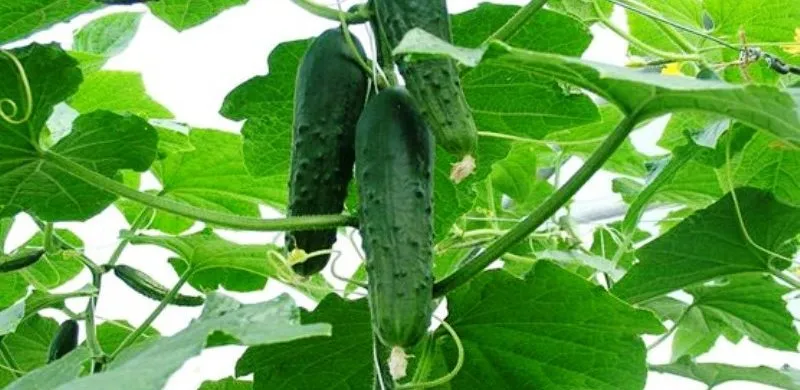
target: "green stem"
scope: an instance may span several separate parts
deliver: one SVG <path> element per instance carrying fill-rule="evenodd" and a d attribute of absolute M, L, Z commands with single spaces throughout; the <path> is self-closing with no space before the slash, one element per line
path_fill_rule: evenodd
<path fill-rule="evenodd" d="M 695 54 L 684 54 L 667 52 L 651 46 L 643 42 L 617 26 L 603 13 L 597 1 L 599 0 L 594 0 L 593 3 L 595 11 L 598 21 L 618 35 L 640 50 L 660 58 L 669 59 L 675 62 L 697 61 L 698 62 L 702 60 L 702 56 Z"/>
<path fill-rule="evenodd" d="M 484 131 L 480 131 L 476 134 L 481 137 L 502 139 L 519 142 L 532 143 L 548 146 L 553 145 L 560 145 L 564 146 L 573 145 L 580 145 L 593 144 L 601 142 L 606 138 L 605 136 L 593 138 L 585 140 L 575 141 L 542 140 L 516 136 L 508 134 Z"/>
<path fill-rule="evenodd" d="M 76 163 L 69 159 L 54 153 L 44 153 L 45 160 L 52 162 L 57 168 L 97 188 L 108 192 L 143 204 L 150 207 L 172 213 L 181 216 L 229 228 L 253 231 L 271 231 L 310 230 L 334 228 L 341 226 L 357 226 L 357 218 L 352 216 L 338 215 L 305 216 L 273 219 L 265 219 L 239 216 L 207 210 L 138 191 Z"/>
<path fill-rule="evenodd" d="M 308 12 L 322 18 L 338 22 L 341 18 L 349 24 L 354 24 L 363 23 L 369 21 L 369 16 L 367 7 L 359 7 L 355 13 L 344 12 L 321 5 L 309 0 L 290 0 L 295 4 L 302 8 Z"/>
<path fill-rule="evenodd" d="M 0 337 L 0 356 L 6 363 L 11 370 L 9 370 L 16 379 L 22 376 L 19 374 L 25 372 L 21 370 L 13 356 L 8 348 L 4 343 L 2 337 Z"/>
<path fill-rule="evenodd" d="M 85 312 L 86 340 L 92 352 L 94 361 L 101 361 L 104 356 L 104 353 L 100 345 L 96 330 L 96 325 L 95 314 L 98 296 L 95 295 L 89 298 Z M 90 268 L 93 280 L 93 284 L 99 293 L 103 274 L 101 270 L 96 270 Z M 94 370 L 94 364 L 92 364 L 90 369 Z"/>
<path fill-rule="evenodd" d="M 484 47 L 493 41 L 505 41 L 511 37 L 522 28 L 537 11 L 544 7 L 548 0 L 531 0 L 529 3 L 521 8 L 502 26 L 486 39 L 482 42 L 481 46 Z M 459 72 L 463 75 L 471 71 L 473 68 L 463 66 L 461 63 L 458 67 Z"/>
<path fill-rule="evenodd" d="M 116 350 L 110 356 L 109 360 L 113 360 L 121 352 L 137 340 L 147 329 L 163 311 L 172 300 L 178 295 L 179 291 L 188 280 L 192 274 L 192 269 L 187 269 L 176 284 L 167 294 L 164 298 L 148 317 L 136 330 L 126 337 Z"/>
<path fill-rule="evenodd" d="M 591 178 L 623 143 L 638 122 L 636 114 L 627 116 L 619 123 L 615 129 L 588 159 L 578 171 L 557 191 L 549 197 L 535 210 L 527 217 L 503 236 L 495 241 L 476 257 L 466 262 L 464 266 L 435 285 L 434 290 L 434 296 L 440 297 L 455 289 L 477 275 L 497 258 L 501 257 L 504 253 L 538 228 L 551 216 L 557 212 Z"/>
<path fill-rule="evenodd" d="M 124 251 L 130 240 L 129 236 L 121 239 L 121 241 L 116 248 L 109 260 L 106 264 L 105 269 L 110 271 L 115 266 Z M 130 235 L 136 234 L 138 230 L 144 227 L 148 215 L 151 210 L 148 208 L 144 208 L 134 220 L 131 224 L 130 229 Z"/>
<path fill-rule="evenodd" d="M 688 306 L 683 312 L 668 331 L 660 337 L 652 344 L 647 347 L 648 352 L 649 351 L 654 349 L 661 344 L 667 339 L 676 331 L 678 327 L 686 317 L 688 313 L 692 306 Z"/>
<path fill-rule="evenodd" d="M 52 253 L 54 249 L 53 235 L 54 229 L 54 223 L 49 222 L 44 225 L 43 238 L 44 248 L 47 253 Z"/>
<path fill-rule="evenodd" d="M 682 147 L 676 152 L 667 164 L 651 183 L 647 185 L 631 204 L 622 222 L 622 234 L 626 237 L 631 235 L 635 230 L 647 206 L 652 198 L 658 191 L 661 187 L 671 181 L 681 168 L 696 156 L 700 148 L 698 147 L 689 146 L 690 150 L 686 151 Z"/>
<path fill-rule="evenodd" d="M 783 281 L 789 285 L 794 289 L 796 290 L 800 290 L 800 281 L 794 278 L 789 276 L 782 272 L 778 270 L 772 270 L 772 275 Z"/>
<path fill-rule="evenodd" d="M 487 194 L 489 210 L 489 217 L 492 218 L 489 222 L 493 230 L 499 230 L 498 222 L 494 219 L 497 215 L 497 208 L 496 203 L 494 197 L 494 192 L 493 183 L 491 179 L 485 181 L 485 183 Z"/>
<path fill-rule="evenodd" d="M 484 41 L 482 45 L 486 45 L 493 40 L 504 41 L 514 35 L 518 30 L 524 26 L 532 16 L 546 4 L 548 0 L 531 0 L 528 4 L 519 9 L 508 21 Z"/>

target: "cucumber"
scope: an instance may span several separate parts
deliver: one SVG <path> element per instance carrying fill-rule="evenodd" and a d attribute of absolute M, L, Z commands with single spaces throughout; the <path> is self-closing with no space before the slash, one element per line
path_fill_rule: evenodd
<path fill-rule="evenodd" d="M 458 70 L 454 61 L 450 59 L 436 59 L 413 62 L 406 62 L 399 58 L 396 63 L 404 79 L 406 87 L 414 98 L 420 111 L 436 137 L 436 142 L 446 150 L 460 159 L 451 172 L 451 179 L 458 183 L 475 170 L 474 154 L 478 141 L 477 127 L 462 89 Z M 414 28 L 420 28 L 448 42 L 452 42 L 449 17 L 445 0 L 372 0 L 382 34 L 393 49 L 397 46 L 407 32 Z"/>
<path fill-rule="evenodd" d="M 161 301 L 167 296 L 169 289 L 158 282 L 145 273 L 129 266 L 123 265 L 116 265 L 114 268 L 114 274 L 127 285 L 132 289 L 142 295 L 157 301 Z M 170 303 L 179 306 L 201 306 L 204 302 L 204 298 L 199 296 L 192 296 L 177 294 Z"/>
<path fill-rule="evenodd" d="M 21 250 L 19 253 L 6 257 L 0 257 L 0 273 L 6 273 L 20 270 L 33 265 L 42 258 L 46 250 L 40 249 Z"/>
<path fill-rule="evenodd" d="M 356 123 L 364 105 L 368 89 L 368 76 L 356 61 L 355 56 L 340 27 L 325 31 L 315 39 L 303 57 L 296 80 L 294 106 L 293 143 L 289 184 L 289 197 L 288 216 L 295 216 L 329 214 L 338 214 L 343 211 L 349 183 L 353 177 L 354 154 L 353 144 Z M 287 252 L 300 248 L 307 253 L 331 249 L 336 240 L 336 229 L 286 232 Z M 294 272 L 304 276 L 309 276 L 319 272 L 326 266 L 330 255 L 321 255 L 293 265 Z M 360 43 L 351 35 L 360 56 L 366 57 Z"/>
<path fill-rule="evenodd" d="M 78 324 L 75 320 L 69 319 L 61 324 L 58 331 L 55 336 L 50 345 L 48 355 L 48 363 L 52 362 L 62 357 L 75 349 L 78 343 L 78 333 L 79 329 Z"/>
<path fill-rule="evenodd" d="M 433 188 L 434 142 L 432 134 L 418 111 L 410 94 L 403 87 L 393 87 L 384 90 L 370 100 L 359 121 L 356 132 L 356 172 L 360 198 L 360 232 L 362 236 L 362 245 L 367 257 L 368 297 L 374 331 L 381 342 L 392 349 L 414 346 L 426 333 L 431 321 L 433 277 L 432 272 L 433 247 L 432 192 Z"/>

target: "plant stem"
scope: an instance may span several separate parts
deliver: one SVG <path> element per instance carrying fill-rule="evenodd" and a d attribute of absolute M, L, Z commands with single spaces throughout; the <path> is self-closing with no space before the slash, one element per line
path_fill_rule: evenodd
<path fill-rule="evenodd" d="M 179 291 L 188 280 L 192 274 L 192 268 L 186 270 L 177 283 L 167 294 L 164 298 L 148 317 L 137 329 L 124 339 L 117 349 L 111 354 L 109 360 L 113 360 L 121 352 L 137 340 L 155 320 L 173 299 L 178 295 Z"/>
<path fill-rule="evenodd" d="M 675 62 L 682 62 L 693 61 L 698 62 L 702 60 L 702 56 L 695 54 L 684 54 L 667 52 L 651 46 L 643 42 L 617 26 L 603 13 L 599 6 L 597 0 L 593 0 L 593 3 L 598 21 L 618 35 L 640 50 L 660 58 L 669 59 Z"/>
<path fill-rule="evenodd" d="M 779 279 L 783 281 L 789 285 L 794 289 L 796 290 L 800 290 L 800 281 L 794 278 L 789 276 L 782 272 L 778 270 L 772 270 L 772 274 Z"/>
<path fill-rule="evenodd" d="M 338 215 L 305 216 L 273 219 L 266 219 L 239 216 L 207 210 L 138 191 L 76 163 L 69 159 L 54 153 L 49 152 L 44 154 L 44 158 L 52 163 L 57 168 L 97 188 L 119 196 L 127 198 L 153 208 L 165 211 L 185 217 L 224 227 L 243 230 L 260 231 L 311 230 L 333 228 L 341 226 L 357 226 L 357 218 L 352 216 Z"/>
<path fill-rule="evenodd" d="M 686 317 L 688 313 L 692 306 L 688 306 L 683 312 L 680 316 L 674 323 L 670 329 L 653 343 L 647 347 L 647 350 L 650 351 L 654 349 L 661 344 L 667 339 L 676 331 L 678 327 Z"/>
<path fill-rule="evenodd" d="M 502 26 L 484 41 L 482 45 L 485 45 L 494 40 L 504 41 L 512 36 L 539 10 L 546 4 L 548 0 L 532 0 L 520 9 Z"/>
<path fill-rule="evenodd" d="M 52 253 L 54 249 L 53 234 L 54 229 L 54 225 L 51 221 L 45 224 L 43 235 L 43 242 L 46 253 Z"/>
<path fill-rule="evenodd" d="M 85 312 L 86 338 L 88 344 L 93 354 L 93 361 L 100 362 L 104 354 L 97 335 L 96 328 L 95 313 L 98 295 L 94 295 L 89 298 Z M 92 283 L 99 292 L 103 275 L 102 270 L 89 268 L 92 274 Z M 94 364 L 91 365 L 91 370 L 94 370 Z"/>
<path fill-rule="evenodd" d="M 354 24 L 363 23 L 369 21 L 369 17 L 366 7 L 360 7 L 356 13 L 343 12 L 316 3 L 310 0 L 291 0 L 292 2 L 310 13 L 323 18 L 337 22 L 343 19 L 349 24 Z"/>
<path fill-rule="evenodd" d="M 573 141 L 543 140 L 516 136 L 508 134 L 484 131 L 480 131 L 476 134 L 481 137 L 503 139 L 513 141 L 538 144 L 547 146 L 556 145 L 568 146 L 569 145 L 582 145 L 598 143 L 603 141 L 607 136 L 598 137 L 585 140 Z"/>
<path fill-rule="evenodd" d="M 478 274 L 496 259 L 502 256 L 505 252 L 538 228 L 562 207 L 602 166 L 622 144 L 638 122 L 636 114 L 625 117 L 608 137 L 586 161 L 580 169 L 557 191 L 549 197 L 535 210 L 527 217 L 503 236 L 496 240 L 480 254 L 466 262 L 464 266 L 435 285 L 434 290 L 435 297 L 441 297 L 465 283 Z"/>
<path fill-rule="evenodd" d="M 130 240 L 127 236 L 121 239 L 121 240 L 109 260 L 105 266 L 106 270 L 111 270 L 116 264 L 121 256 L 123 252 Z M 130 235 L 136 234 L 139 229 L 142 228 L 145 223 L 147 215 L 151 209 L 145 207 L 134 220 L 131 224 L 130 229 Z"/>

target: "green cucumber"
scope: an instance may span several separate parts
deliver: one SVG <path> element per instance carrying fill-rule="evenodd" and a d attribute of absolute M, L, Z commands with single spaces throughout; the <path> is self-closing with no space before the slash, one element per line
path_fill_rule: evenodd
<path fill-rule="evenodd" d="M 48 363 L 52 362 L 62 357 L 75 349 L 78 343 L 78 334 L 79 328 L 78 324 L 75 320 L 69 319 L 61 324 L 57 332 L 50 345 L 48 355 Z"/>
<path fill-rule="evenodd" d="M 360 198 L 360 227 L 368 277 L 368 296 L 374 331 L 381 342 L 389 348 L 404 348 L 415 345 L 426 334 L 432 315 L 432 299 L 433 277 L 432 273 L 433 245 L 432 192 L 433 188 L 434 144 L 433 136 L 417 109 L 410 94 L 403 87 L 393 87 L 384 90 L 370 100 L 359 121 L 356 132 L 356 172 Z"/>
<path fill-rule="evenodd" d="M 157 301 L 161 301 L 167 296 L 169 289 L 158 282 L 145 273 L 129 266 L 123 265 L 116 265 L 114 268 L 114 274 L 127 285 L 132 289 L 142 295 Z M 204 302 L 204 298 L 199 296 L 192 296 L 177 294 L 170 303 L 179 306 L 201 306 Z"/>
<path fill-rule="evenodd" d="M 295 216 L 329 214 L 338 214 L 343 211 L 349 183 L 353 177 L 354 153 L 353 147 L 355 127 L 367 96 L 368 86 L 368 76 L 360 66 L 341 29 L 335 28 L 326 31 L 315 39 L 303 57 L 296 80 L 293 133 L 293 143 L 289 184 L 289 198 L 288 215 Z M 300 249 L 308 253 L 331 249 L 336 240 L 336 229 L 286 232 L 286 251 Z M 292 264 L 295 272 L 305 277 L 319 272 L 327 265 L 329 254 L 312 257 L 302 263 Z M 350 36 L 360 56 L 366 57 L 362 47 L 355 37 Z"/>
<path fill-rule="evenodd" d="M 405 62 L 401 57 L 396 62 L 405 81 L 405 85 L 417 103 L 419 109 L 436 137 L 436 143 L 462 160 L 452 168 L 451 179 L 457 183 L 473 172 L 475 168 L 475 160 L 473 156 L 478 144 L 478 131 L 468 103 L 461 87 L 459 73 L 454 61 L 450 59 L 435 59 L 412 62 Z M 372 0 L 383 37 L 392 48 L 396 47 L 408 31 L 414 28 L 420 28 L 447 42 L 451 42 L 450 22 L 445 0 Z"/>
<path fill-rule="evenodd" d="M 6 273 L 20 270 L 33 265 L 42 258 L 46 251 L 42 249 L 30 249 L 28 250 L 23 250 L 13 255 L 6 257 L 0 256 L 0 273 Z"/>

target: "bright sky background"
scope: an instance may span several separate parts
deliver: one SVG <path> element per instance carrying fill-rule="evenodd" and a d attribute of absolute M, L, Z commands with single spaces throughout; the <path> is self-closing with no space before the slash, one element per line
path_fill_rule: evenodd
<path fill-rule="evenodd" d="M 238 132 L 241 124 L 225 119 L 217 113 L 227 92 L 251 77 L 266 74 L 266 56 L 279 42 L 311 37 L 336 24 L 309 15 L 286 0 L 250 0 L 249 4 L 232 9 L 198 27 L 179 33 L 148 13 L 143 18 L 138 33 L 127 50 L 107 63 L 105 69 L 136 71 L 142 74 L 149 94 L 175 114 L 177 120 L 198 128 L 210 128 Z M 205 379 L 218 379 L 232 375 L 235 361 L 245 348 L 239 347 L 223 347 L 205 351 L 200 357 L 191 360 L 169 381 L 168 390 L 194 390 Z M 98 314 L 103 319 L 127 320 L 137 326 L 157 306 L 157 302 L 139 296 L 110 275 L 104 279 Z M 62 224 L 77 232 L 86 243 L 88 256 L 99 262 L 106 262 L 117 243 L 117 233 L 128 226 L 119 212 L 112 208 L 83 224 Z M 779 367 L 787 363 L 800 369 L 800 355 L 766 350 L 746 340 L 735 346 L 723 339 L 700 361 L 726 363 L 749 366 L 764 365 Z M 577 196 L 572 214 L 579 220 L 620 209 L 620 199 L 610 190 L 612 174 L 600 172 Z M 156 247 L 128 246 L 120 263 L 133 265 L 168 285 L 179 279 L 166 261 L 171 252 Z M 73 31 L 93 19 L 109 13 L 125 11 L 148 12 L 146 7 L 138 5 L 129 7 L 112 7 L 80 17 L 35 35 L 32 39 L 38 42 L 58 41 L 66 48 L 71 47 Z M 584 58 L 620 65 L 625 63 L 626 43 L 607 30 L 593 28 L 596 38 Z M 153 325 L 166 336 L 183 329 L 201 309 L 170 306 Z M 646 390 L 701 390 L 706 388 L 700 383 L 668 375 L 650 374 Z M 647 128 L 636 132 L 632 136 L 637 148 L 648 155 L 664 152 L 654 145 L 665 121 L 659 120 Z M 21 244 L 35 231 L 35 225 L 26 218 L 19 218 L 5 249 Z M 245 302 L 266 300 L 288 290 L 270 281 L 265 292 L 232 295 Z M 346 274 L 355 268 L 355 253 L 348 241 L 340 238 L 337 248 L 345 252 L 345 259 L 337 263 L 337 272 Z M 224 233 L 226 238 L 245 243 L 267 242 L 277 238 L 274 233 Z M 772 388 L 747 382 L 732 383 L 715 388 L 719 390 L 755 390 Z M 666 342 L 651 354 L 651 363 L 662 363 L 668 361 L 670 342 Z M 479 0 L 450 0 L 451 12 L 459 12 L 474 8 Z M 87 271 L 59 290 L 75 290 L 91 280 Z M 362 25 L 352 28 L 366 46 L 370 41 Z M 569 161 L 563 174 L 571 174 L 580 165 L 580 161 Z M 80 311 L 86 306 L 83 300 L 74 300 L 68 303 L 73 310 Z M 581 225 L 581 233 L 591 241 L 592 224 Z M 301 295 L 294 294 L 300 304 L 311 309 L 313 303 Z M 624 14 L 617 12 L 613 20 L 624 26 Z M 495 3 L 524 4 L 522 0 L 496 1 Z M 28 44 L 29 39 L 13 45 Z M 661 212 L 644 219 L 661 216 Z M 354 2 L 347 1 L 345 8 Z"/>

